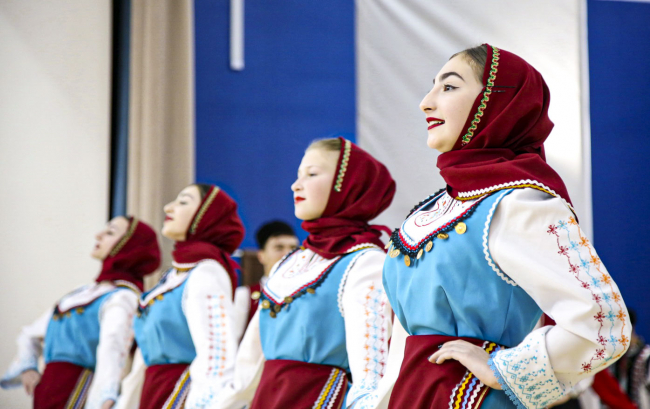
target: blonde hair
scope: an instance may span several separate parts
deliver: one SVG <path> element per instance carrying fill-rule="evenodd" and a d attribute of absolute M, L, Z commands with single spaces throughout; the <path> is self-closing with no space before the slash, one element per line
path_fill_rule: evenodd
<path fill-rule="evenodd" d="M 341 151 L 342 145 L 342 141 L 338 138 L 322 138 L 324 139 L 319 139 L 312 141 L 305 151 L 308 151 L 314 149 L 321 149 L 327 151 L 337 152 L 337 153 Z"/>

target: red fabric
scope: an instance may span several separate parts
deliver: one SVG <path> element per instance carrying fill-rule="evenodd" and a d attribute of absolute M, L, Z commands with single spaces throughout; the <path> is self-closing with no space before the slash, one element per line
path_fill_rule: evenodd
<path fill-rule="evenodd" d="M 50 362 L 46 366 L 39 382 L 34 391 L 34 399 L 33 404 L 34 409 L 64 409 L 77 384 L 81 375 L 85 368 L 71 363 L 63 362 Z M 80 402 L 80 407 L 83 407 L 84 402 Z M 85 400 L 86 395 L 82 398 Z"/>
<path fill-rule="evenodd" d="M 102 269 L 99 275 L 96 279 L 96 282 L 107 280 L 112 281 L 119 280 L 123 280 L 131 282 L 143 292 L 143 277 L 153 272 L 159 267 L 161 260 L 160 251 L 155 231 L 147 224 L 133 217 L 129 217 L 129 230 L 134 223 L 137 223 L 133 234 L 120 240 L 116 245 L 120 245 L 121 240 L 126 240 L 122 248 L 113 256 L 110 255 L 104 259 Z"/>
<path fill-rule="evenodd" d="M 548 115 L 550 96 L 548 88 L 540 73 L 520 57 L 504 50 L 500 50 L 496 77 L 483 114 L 471 139 L 467 144 L 463 144 L 463 137 L 469 129 L 482 102 L 484 91 L 477 96 L 461 134 L 452 150 L 439 155 L 437 164 L 452 196 L 457 197 L 458 193 L 487 188 L 504 183 L 530 179 L 542 183 L 570 203 L 570 199 L 562 178 L 546 163 L 543 144 L 553 128 L 553 124 Z M 483 84 L 487 84 L 491 69 L 493 50 L 492 46 L 486 44 L 488 51 L 487 61 L 483 76 Z"/>
<path fill-rule="evenodd" d="M 262 376 L 250 409 L 310 409 L 314 407 L 340 409 L 345 398 L 347 386 L 347 379 L 343 370 L 332 366 L 313 364 L 289 360 L 270 360 L 265 362 Z M 335 368 L 343 372 L 342 385 L 332 404 L 325 404 L 321 406 L 314 405 Z"/>
<path fill-rule="evenodd" d="M 205 196 L 190 225 L 189 230 L 200 216 L 195 232 L 188 231 L 186 241 L 175 242 L 175 249 L 172 254 L 174 261 L 180 264 L 195 263 L 207 259 L 215 260 L 227 271 L 231 280 L 233 298 L 238 279 L 236 270 L 240 267 L 230 256 L 240 245 L 244 237 L 244 228 L 241 220 L 237 213 L 237 204 L 230 196 L 216 186 L 212 186 Z M 208 202 L 215 191 L 217 192 L 211 202 Z"/>
<path fill-rule="evenodd" d="M 443 343 L 454 340 L 461 339 L 481 347 L 485 341 L 471 338 L 464 338 L 436 335 L 419 335 L 417 336 L 409 336 L 406 341 L 404 356 L 399 376 L 394 386 L 389 403 L 389 409 L 411 408 L 416 409 L 434 409 L 447 408 L 455 388 L 465 377 L 467 370 L 462 364 L 454 360 L 448 360 L 441 364 L 435 364 L 428 361 L 429 356 L 436 352 Z M 484 394 L 482 389 L 477 395 L 477 405 L 472 408 L 480 408 L 488 392 Z M 491 389 L 484 385 L 483 388 Z"/>
<path fill-rule="evenodd" d="M 601 401 L 607 405 L 611 409 L 637 409 L 637 407 L 621 389 L 617 381 L 608 370 L 604 370 L 594 375 L 594 381 L 592 385 L 593 390 L 597 393 Z"/>
<path fill-rule="evenodd" d="M 139 409 L 161 409 L 174 390 L 176 384 L 185 370 L 190 365 L 186 364 L 165 364 L 161 365 L 152 365 L 146 369 Z M 186 389 L 190 386 L 188 382 Z"/>
<path fill-rule="evenodd" d="M 344 254 L 351 248 L 359 244 L 372 243 L 384 248 L 380 238 L 381 232 L 385 231 L 390 235 L 390 231 L 386 226 L 369 225 L 368 222 L 383 212 L 391 203 L 395 193 L 395 182 L 386 167 L 380 162 L 356 145 L 350 142 L 351 148 L 349 157 L 342 182 L 341 190 L 337 192 L 334 188 L 343 163 L 346 141 L 343 137 L 339 137 L 342 145 L 332 188 L 327 205 L 321 217 L 317 219 L 303 222 L 302 227 L 309 235 L 302 244 L 325 258 L 332 258 Z"/>

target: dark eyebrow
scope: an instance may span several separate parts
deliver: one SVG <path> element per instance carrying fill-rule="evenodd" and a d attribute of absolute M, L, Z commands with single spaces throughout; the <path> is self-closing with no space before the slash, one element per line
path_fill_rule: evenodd
<path fill-rule="evenodd" d="M 451 76 L 456 76 L 462 80 L 464 82 L 465 82 L 462 76 L 455 72 L 449 72 L 445 73 L 440 76 L 440 80 L 442 81 Z M 433 84 L 435 84 L 435 79 L 434 77 Z"/>

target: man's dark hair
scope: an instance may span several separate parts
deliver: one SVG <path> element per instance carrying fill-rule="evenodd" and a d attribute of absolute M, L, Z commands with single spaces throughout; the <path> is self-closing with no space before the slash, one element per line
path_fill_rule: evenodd
<path fill-rule="evenodd" d="M 282 221 L 275 220 L 270 222 L 266 223 L 259 228 L 256 233 L 256 239 L 259 249 L 263 249 L 267 242 L 270 238 L 283 235 L 296 236 L 296 235 L 292 227 L 288 224 Z"/>

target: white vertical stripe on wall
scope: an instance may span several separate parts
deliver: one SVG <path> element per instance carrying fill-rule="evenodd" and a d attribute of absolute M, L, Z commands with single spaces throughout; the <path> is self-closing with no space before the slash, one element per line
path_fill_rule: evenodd
<path fill-rule="evenodd" d="M 91 282 L 99 272 L 100 264 L 88 256 L 94 245 L 94 235 L 106 222 L 108 214 L 109 173 L 111 1 L 60 0 L 55 2 L 39 0 L 3 0 L 0 4 L 0 198 L 0 309 L 2 316 L 0 336 L 0 372 L 4 373 L 16 351 L 15 340 L 22 326 L 31 322 L 53 305 L 57 299 L 77 286 Z M 31 408 L 31 401 L 20 387 L 12 391 L 0 390 L 0 408 Z"/>
<path fill-rule="evenodd" d="M 588 139 L 583 137 L 583 117 L 588 114 L 588 107 L 583 107 L 581 74 L 582 70 L 581 50 L 583 29 L 581 25 L 582 0 L 505 0 L 486 2 L 463 0 L 452 1 L 412 0 L 407 1 L 385 0 L 356 0 L 357 104 L 357 136 L 359 144 L 380 159 L 388 166 L 397 182 L 397 194 L 392 207 L 375 221 L 394 227 L 398 225 L 412 206 L 445 185 L 436 166 L 437 153 L 426 146 L 426 123 L 418 105 L 431 86 L 433 77 L 452 54 L 465 48 L 486 42 L 522 56 L 542 73 L 551 91 L 550 117 L 556 125 L 546 144 L 547 159 L 565 180 L 584 229 L 591 235 L 592 231 Z"/>

